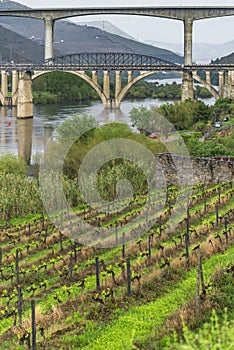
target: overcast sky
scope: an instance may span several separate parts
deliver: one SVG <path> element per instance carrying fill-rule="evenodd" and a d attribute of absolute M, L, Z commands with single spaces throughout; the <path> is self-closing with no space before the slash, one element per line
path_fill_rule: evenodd
<path fill-rule="evenodd" d="M 183 29 L 182 22 L 173 20 L 150 17 L 132 16 L 110 16 L 96 16 L 78 17 L 71 19 L 78 23 L 88 21 L 107 20 L 109 21 L 132 36 L 142 41 L 147 40 L 171 42 L 175 42 L 178 43 L 183 41 Z M 204 5 L 213 6 L 211 5 L 234 6 L 234 1 L 208 0 L 204 1 L 198 0 L 184 0 L 172 1 L 162 0 L 160 1 L 154 0 L 88 0 L 84 1 L 80 0 L 49 0 L 45 1 L 39 0 L 21 0 L 20 3 L 33 8 L 48 8 L 56 7 L 60 8 L 77 7 L 105 7 L 116 6 L 144 6 L 148 5 L 153 6 L 162 5 L 167 6 L 174 5 L 178 6 L 183 5 L 193 6 Z M 212 19 L 202 20 L 194 22 L 194 41 L 198 42 L 221 43 L 234 40 L 234 16 L 227 17 Z"/>

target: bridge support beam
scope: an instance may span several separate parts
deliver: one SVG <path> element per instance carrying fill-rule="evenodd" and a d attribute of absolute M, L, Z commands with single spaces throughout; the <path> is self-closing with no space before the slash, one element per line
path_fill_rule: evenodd
<path fill-rule="evenodd" d="M 19 77 L 18 92 L 17 114 L 17 118 L 32 118 L 33 116 L 33 107 L 32 88 L 32 84 L 31 73 L 29 72 L 21 72 Z"/>
<path fill-rule="evenodd" d="M 1 71 L 1 92 L 0 96 L 1 100 L 1 105 L 3 106 L 7 106 L 9 105 L 8 92 L 8 76 L 6 71 Z"/>
<path fill-rule="evenodd" d="M 111 107 L 110 94 L 110 81 L 109 72 L 107 71 L 103 71 L 103 93 L 105 97 L 106 102 L 105 100 L 104 106 L 105 108 L 109 108 Z"/>
<path fill-rule="evenodd" d="M 206 71 L 206 81 L 210 86 L 211 84 L 211 75 L 210 71 Z"/>
<path fill-rule="evenodd" d="M 48 59 L 53 58 L 54 53 L 53 55 L 54 31 L 54 20 L 50 17 L 46 17 L 44 18 L 45 34 L 45 51 L 44 56 L 45 54 L 45 60 Z"/>
<path fill-rule="evenodd" d="M 193 73 L 189 72 L 183 72 L 182 75 L 182 87 L 181 100 L 184 101 L 188 99 L 194 100 L 193 81 Z"/>
<path fill-rule="evenodd" d="M 220 72 L 219 73 L 219 95 L 220 97 L 224 97 L 224 72 L 222 71 Z"/>
<path fill-rule="evenodd" d="M 225 90 L 224 95 L 229 98 L 234 99 L 234 70 L 229 70 L 228 73 L 225 86 Z"/>
<path fill-rule="evenodd" d="M 98 83 L 97 71 L 92 71 L 92 79 L 95 84 L 99 84 Z"/>
<path fill-rule="evenodd" d="M 188 17 L 187 16 L 184 20 L 184 64 L 187 65 L 192 65 L 192 46 L 193 26 L 193 19 Z M 194 98 L 193 87 L 193 76 L 192 72 L 183 72 L 182 77 L 182 91 L 181 100 L 183 101 L 187 99 L 192 99 Z"/>
<path fill-rule="evenodd" d="M 133 79 L 133 72 L 132 71 L 128 71 L 128 83 L 130 83 Z"/>
<path fill-rule="evenodd" d="M 119 99 L 119 95 L 121 91 L 122 87 L 122 82 L 121 71 L 116 71 L 115 74 L 115 98 L 116 99 L 112 100 L 112 106 L 110 107 L 115 108 L 119 108 L 121 103 L 121 101 Z"/>
<path fill-rule="evenodd" d="M 14 70 L 13 72 L 12 70 L 12 106 L 17 106 L 18 98 L 18 91 L 19 77 L 18 72 Z"/>
<path fill-rule="evenodd" d="M 184 23 L 184 64 L 187 65 L 191 65 L 192 63 L 192 45 L 193 27 L 193 19 L 189 18 L 185 18 Z"/>

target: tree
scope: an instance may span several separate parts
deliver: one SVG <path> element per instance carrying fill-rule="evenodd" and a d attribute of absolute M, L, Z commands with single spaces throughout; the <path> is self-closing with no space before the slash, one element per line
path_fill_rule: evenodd
<path fill-rule="evenodd" d="M 94 117 L 85 114 L 82 116 L 74 116 L 73 118 L 67 119 L 59 126 L 58 125 L 57 131 L 59 136 L 59 140 L 62 141 L 71 140 L 75 141 L 82 137 L 83 138 L 87 137 L 86 132 L 90 132 L 93 129 L 98 126 L 98 124 L 95 119 Z"/>
<path fill-rule="evenodd" d="M 139 108 L 134 107 L 130 112 L 130 114 L 129 114 L 132 125 L 138 129 L 139 130 L 144 132 L 145 133 L 149 133 L 149 134 L 153 132 L 152 127 L 153 129 L 153 116 L 152 111 L 148 109 L 144 106 L 140 106 Z"/>

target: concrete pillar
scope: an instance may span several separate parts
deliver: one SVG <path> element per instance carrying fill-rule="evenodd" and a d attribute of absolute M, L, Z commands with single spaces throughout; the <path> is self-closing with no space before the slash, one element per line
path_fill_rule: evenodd
<path fill-rule="evenodd" d="M 224 73 L 225 72 L 221 71 L 219 73 L 219 95 L 220 97 L 224 97 Z"/>
<path fill-rule="evenodd" d="M 225 97 L 227 97 L 233 99 L 234 99 L 234 70 L 229 70 L 228 73 L 226 84 L 226 88 Z"/>
<path fill-rule="evenodd" d="M 116 74 L 115 89 L 115 99 L 117 98 L 121 90 L 122 85 L 121 76 L 121 71 L 116 71 L 115 74 Z"/>
<path fill-rule="evenodd" d="M 12 106 L 16 106 L 17 105 L 18 95 L 18 89 L 19 79 L 18 72 L 16 71 L 12 71 Z"/>
<path fill-rule="evenodd" d="M 193 26 L 193 19 L 191 18 L 185 18 L 184 23 L 184 65 L 192 65 L 192 46 Z M 192 72 L 183 72 L 182 77 L 182 93 L 181 100 L 183 101 L 187 99 L 192 99 L 194 98 L 193 87 L 193 79 Z"/>
<path fill-rule="evenodd" d="M 103 71 L 103 93 L 106 99 L 105 107 L 111 107 L 110 96 L 110 81 L 109 72 L 107 71 Z"/>
<path fill-rule="evenodd" d="M 193 82 L 193 77 L 192 72 L 183 72 L 182 75 L 182 87 L 181 100 L 184 101 L 187 99 L 191 99 L 192 100 L 194 99 Z"/>
<path fill-rule="evenodd" d="M 211 84 L 211 76 L 210 71 L 206 71 L 206 81 L 210 86 Z"/>
<path fill-rule="evenodd" d="M 54 20 L 50 17 L 46 17 L 44 18 L 45 32 L 45 60 L 48 59 L 53 58 L 53 54 L 54 36 Z"/>
<path fill-rule="evenodd" d="M 92 79 L 95 84 L 98 84 L 97 73 L 97 71 L 92 71 Z"/>
<path fill-rule="evenodd" d="M 0 96 L 1 98 L 1 102 L 2 106 L 8 106 L 8 76 L 6 71 L 1 71 L 1 92 Z"/>
<path fill-rule="evenodd" d="M 129 84 L 132 80 L 133 78 L 133 75 L 132 71 L 128 71 L 128 82 Z"/>
<path fill-rule="evenodd" d="M 4 97 L 7 97 L 8 95 L 8 76 L 6 71 L 1 71 L 1 91 Z"/>
<path fill-rule="evenodd" d="M 19 77 L 18 92 L 17 114 L 17 118 L 32 118 L 33 116 L 33 107 L 32 88 L 32 84 L 31 73 L 29 72 L 21 72 Z"/>
<path fill-rule="evenodd" d="M 193 27 L 193 19 L 189 18 L 186 18 L 184 21 L 184 64 L 187 65 L 191 65 L 192 63 L 192 45 Z"/>
<path fill-rule="evenodd" d="M 18 156 L 22 159 L 28 164 L 30 164 L 31 157 L 32 143 L 32 134 L 33 124 L 33 120 L 32 118 L 30 119 L 19 119 L 17 123 L 18 127 Z"/>

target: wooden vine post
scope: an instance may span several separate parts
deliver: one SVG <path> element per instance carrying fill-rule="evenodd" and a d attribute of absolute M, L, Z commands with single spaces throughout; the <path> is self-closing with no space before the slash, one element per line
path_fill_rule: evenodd
<path fill-rule="evenodd" d="M 17 248 L 16 251 L 15 265 L 16 281 L 17 286 L 20 284 L 19 279 L 19 252 Z"/>
<path fill-rule="evenodd" d="M 20 285 L 17 286 L 18 292 L 18 300 L 17 304 L 18 312 L 18 323 L 20 327 L 22 324 L 22 290 Z"/>
<path fill-rule="evenodd" d="M 227 225 L 228 225 L 227 221 L 227 217 L 225 217 L 224 220 L 224 233 L 226 238 L 226 242 L 228 245 L 228 234 Z"/>
<path fill-rule="evenodd" d="M 219 224 L 219 205 L 217 201 L 215 205 L 216 219 L 216 228 Z"/>
<path fill-rule="evenodd" d="M 122 238 L 122 257 L 124 260 L 125 256 L 125 234 L 123 231 Z"/>
<path fill-rule="evenodd" d="M 128 256 L 126 260 L 127 276 L 127 295 L 130 296 L 131 296 L 131 270 L 130 259 Z"/>
<path fill-rule="evenodd" d="M 118 246 L 118 224 L 116 221 L 115 228 L 115 234 L 116 246 Z"/>
<path fill-rule="evenodd" d="M 186 265 L 188 269 L 189 267 L 190 263 L 189 259 L 190 261 L 189 254 L 189 230 L 190 224 L 189 217 L 190 213 L 189 215 L 189 209 L 188 207 L 187 211 L 186 226 L 185 237 L 185 241 L 186 257 Z"/>
<path fill-rule="evenodd" d="M 63 250 L 63 239 L 61 231 L 59 234 L 60 248 L 61 253 Z"/>
<path fill-rule="evenodd" d="M 3 251 L 1 247 L 0 249 L 0 266 L 2 266 L 3 256 Z"/>
<path fill-rule="evenodd" d="M 101 287 L 100 289 L 100 278 L 99 263 L 99 259 L 97 256 L 95 259 L 96 275 L 96 291 L 100 291 Z"/>
<path fill-rule="evenodd" d="M 202 289 L 202 293 L 205 293 L 205 287 L 203 271 L 202 264 L 202 260 L 200 248 L 198 248 L 197 253 L 197 270 L 196 287 L 196 313 L 197 315 L 200 311 L 200 286 Z"/>
<path fill-rule="evenodd" d="M 77 262 L 77 240 L 75 240 L 74 243 L 74 261 Z"/>
<path fill-rule="evenodd" d="M 70 257 L 69 272 L 69 281 L 72 282 L 73 276 L 73 256 L 71 252 Z"/>
<path fill-rule="evenodd" d="M 35 306 L 35 300 L 31 300 L 31 313 L 32 325 L 31 323 L 32 331 L 32 350 L 36 350 L 36 323 Z"/>
<path fill-rule="evenodd" d="M 203 190 L 202 195 L 203 197 L 204 209 L 205 214 L 207 210 L 207 201 L 205 189 L 204 185 L 203 183 L 203 188 L 202 186 Z"/>
<path fill-rule="evenodd" d="M 45 225 L 44 212 L 44 206 L 42 206 L 42 227 L 43 229 Z"/>
<path fill-rule="evenodd" d="M 148 259 L 150 263 L 151 257 L 151 237 L 153 236 L 149 235 L 148 240 Z"/>
<path fill-rule="evenodd" d="M 162 217 L 160 214 L 159 219 L 159 238 L 161 241 L 162 231 Z"/>

